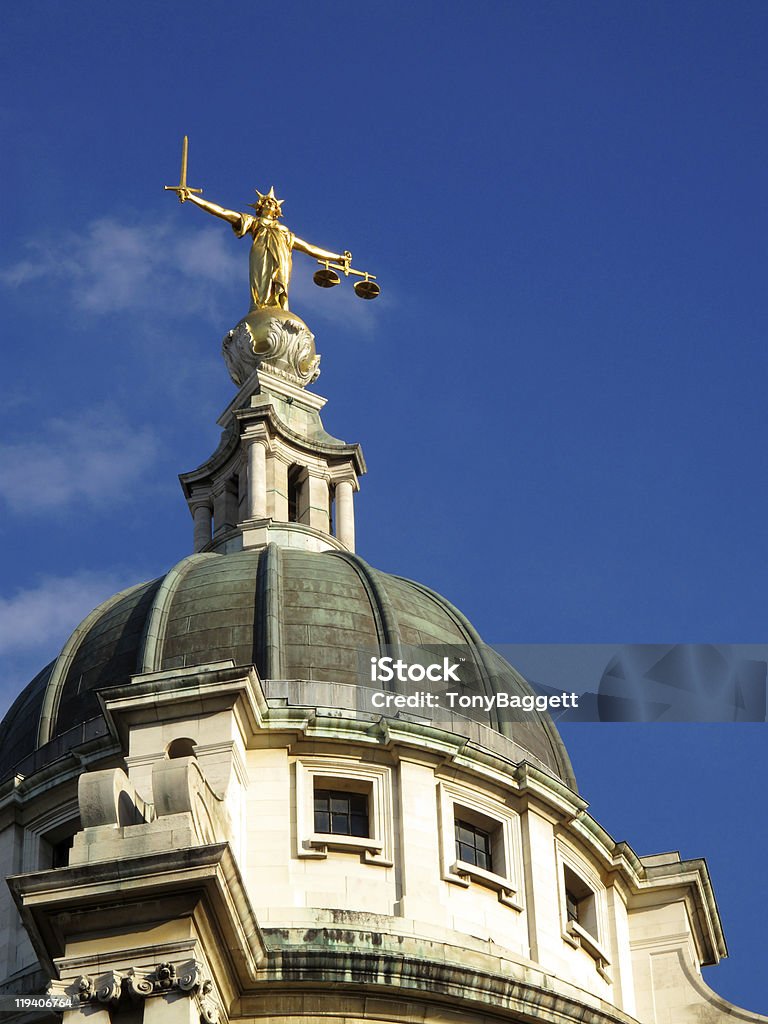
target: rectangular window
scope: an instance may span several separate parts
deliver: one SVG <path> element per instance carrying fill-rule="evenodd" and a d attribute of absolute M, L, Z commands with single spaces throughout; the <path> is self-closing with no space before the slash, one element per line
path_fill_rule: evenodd
<path fill-rule="evenodd" d="M 491 833 L 464 820 L 456 819 L 455 824 L 456 855 L 458 860 L 473 865 L 489 872 L 493 872 L 493 858 Z"/>
<path fill-rule="evenodd" d="M 595 892 L 587 883 L 568 866 L 564 864 L 564 882 L 566 918 L 567 922 L 575 922 L 579 928 L 597 940 L 598 937 L 597 906 Z"/>
<path fill-rule="evenodd" d="M 437 786 L 441 876 L 445 881 L 464 887 L 476 884 L 496 891 L 500 902 L 518 911 L 524 909 L 519 894 L 519 880 L 522 876 L 521 850 L 522 846 L 519 815 L 501 802 L 474 789 L 442 779 Z"/>
<path fill-rule="evenodd" d="M 394 839 L 394 821 L 392 791 L 392 771 L 391 766 L 362 762 L 355 759 L 306 756 L 296 760 L 296 830 L 298 857 L 323 858 L 334 852 L 359 853 L 364 863 L 390 867 L 393 863 Z"/>
<path fill-rule="evenodd" d="M 314 831 L 321 834 L 342 835 L 367 838 L 369 834 L 368 794 L 322 789 L 314 789 Z"/>
<path fill-rule="evenodd" d="M 608 954 L 601 944 L 601 932 L 605 932 L 604 919 L 602 928 L 600 923 L 604 912 L 601 908 L 604 890 L 598 878 L 573 869 L 566 863 L 562 863 L 561 911 L 563 923 L 563 937 L 570 945 L 581 948 L 593 958 L 598 972 L 605 981 L 611 983 L 607 970 L 609 963 Z"/>

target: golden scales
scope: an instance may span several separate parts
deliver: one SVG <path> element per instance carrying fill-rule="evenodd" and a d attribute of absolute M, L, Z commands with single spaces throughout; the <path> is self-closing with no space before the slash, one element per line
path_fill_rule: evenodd
<path fill-rule="evenodd" d="M 374 275 L 351 268 L 351 254 L 345 251 L 343 263 L 335 263 L 328 260 L 317 260 L 321 267 L 313 276 L 313 280 L 316 285 L 323 288 L 331 288 L 341 283 L 341 279 L 336 271 L 341 271 L 345 276 L 354 275 L 363 279 L 353 285 L 356 296 L 368 300 L 375 299 L 380 293 L 380 288 Z"/>

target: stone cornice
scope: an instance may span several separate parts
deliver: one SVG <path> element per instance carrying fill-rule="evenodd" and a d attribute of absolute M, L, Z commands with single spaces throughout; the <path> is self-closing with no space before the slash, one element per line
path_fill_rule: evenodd
<path fill-rule="evenodd" d="M 329 438 L 303 436 L 285 424 L 272 404 L 265 403 L 256 407 L 234 410 L 230 428 L 225 431 L 216 450 L 207 460 L 194 470 L 178 474 L 185 497 L 190 500 L 195 486 L 207 481 L 221 470 L 237 455 L 241 442 L 241 431 L 258 423 L 264 425 L 269 440 L 280 437 L 291 443 L 296 449 L 309 455 L 323 456 L 327 459 L 349 460 L 353 463 L 355 472 L 359 476 L 364 475 L 367 469 L 361 446 L 357 443 L 349 443 Z"/>
<path fill-rule="evenodd" d="M 264 942 L 234 857 L 227 842 L 122 859 L 118 862 L 111 860 L 10 877 L 7 881 L 40 960 L 54 973 L 54 959 L 63 955 L 69 938 L 81 934 L 97 934 L 100 928 L 110 932 L 124 919 L 134 928 L 168 918 L 193 917 L 200 908 L 209 916 L 220 936 L 221 948 L 227 952 L 238 989 L 254 981 L 265 955 Z"/>
<path fill-rule="evenodd" d="M 273 1001 L 275 986 L 301 984 L 306 996 L 309 989 L 315 1013 L 337 995 L 326 990 L 343 983 L 346 994 L 381 987 L 375 998 L 401 1002 L 405 997 L 419 1004 L 449 1003 L 452 1019 L 487 1019 L 554 1024 L 636 1024 L 635 1020 L 587 992 L 562 984 L 556 977 L 537 968 L 518 966 L 496 954 L 472 954 L 471 963 L 460 962 L 452 949 L 437 941 L 404 942 L 396 952 L 365 943 L 365 936 L 349 933 L 349 938 L 361 948 L 337 940 L 340 929 L 317 929 L 296 937 L 296 944 L 281 939 L 282 949 L 272 951 L 260 975 L 260 982 L 269 985 Z M 243 1016 L 256 1016 L 263 999 L 256 985 L 241 998 L 240 1011 Z M 365 1019 L 364 1011 L 344 1015 Z M 291 995 L 283 988 L 280 998 L 291 1000 Z M 387 1013 L 388 1021 L 398 1017 Z"/>

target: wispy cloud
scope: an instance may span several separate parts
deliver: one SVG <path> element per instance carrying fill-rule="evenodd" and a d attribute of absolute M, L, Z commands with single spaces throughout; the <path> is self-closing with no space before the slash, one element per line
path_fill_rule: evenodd
<path fill-rule="evenodd" d="M 108 503 L 141 478 L 156 458 L 157 446 L 153 433 L 147 428 L 132 430 L 115 417 L 94 411 L 73 419 L 54 418 L 45 424 L 39 440 L 8 442 L 0 445 L 0 496 L 13 511 L 28 514 L 63 508 L 77 501 L 98 505 Z"/>
<path fill-rule="evenodd" d="M 247 297 L 247 265 L 233 238 L 228 238 L 223 226 L 179 227 L 167 221 L 125 224 L 114 218 L 102 218 L 92 222 L 81 232 L 68 232 L 52 240 L 30 242 L 25 258 L 0 271 L 0 281 L 11 287 L 22 287 L 33 283 L 47 290 L 63 287 L 70 302 L 77 308 L 96 314 L 118 313 L 123 311 L 160 313 L 166 311 L 175 317 L 213 312 L 222 287 L 240 285 Z"/>
<path fill-rule="evenodd" d="M 64 288 L 68 301 L 77 308 L 98 315 L 129 311 L 176 318 L 186 315 L 205 315 L 221 327 L 219 310 L 225 293 L 228 300 L 237 288 L 242 292 L 243 312 L 248 308 L 248 241 L 238 242 L 223 223 L 199 226 L 182 226 L 170 221 L 126 224 L 112 217 L 92 221 L 82 232 L 69 232 L 55 240 L 30 241 L 26 257 L 0 271 L 0 282 L 15 289 L 34 284 L 47 290 Z M 292 308 L 306 318 L 368 334 L 375 330 L 381 299 L 374 303 L 362 301 L 353 293 L 353 277 L 338 289 L 320 291 L 311 281 L 317 264 L 299 253 L 295 259 L 290 299 Z"/>
<path fill-rule="evenodd" d="M 41 578 L 34 587 L 19 591 L 11 597 L 0 597 L 0 654 L 4 655 L 28 652 L 56 652 L 79 622 L 94 608 L 108 597 L 130 584 L 118 574 L 111 572 L 104 573 L 84 571 L 70 576 L 50 576 Z"/>
<path fill-rule="evenodd" d="M 10 596 L 0 596 L 0 656 L 2 663 L 0 674 L 0 720 L 24 687 L 60 650 L 73 630 L 92 610 L 109 597 L 135 583 L 136 579 L 118 572 L 93 572 L 83 571 L 70 576 L 48 576 L 39 579 L 35 586 L 20 590 Z"/>

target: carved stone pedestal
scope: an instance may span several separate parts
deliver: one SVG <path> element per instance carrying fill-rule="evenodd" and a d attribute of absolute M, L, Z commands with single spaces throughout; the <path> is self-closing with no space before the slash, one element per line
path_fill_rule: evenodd
<path fill-rule="evenodd" d="M 273 373 L 304 388 L 319 377 L 320 358 L 316 353 L 314 336 L 302 319 L 289 311 L 275 307 L 252 311 L 229 332 L 222 343 L 222 352 L 227 368 L 234 383 L 241 386 L 255 370 L 263 364 Z"/>

